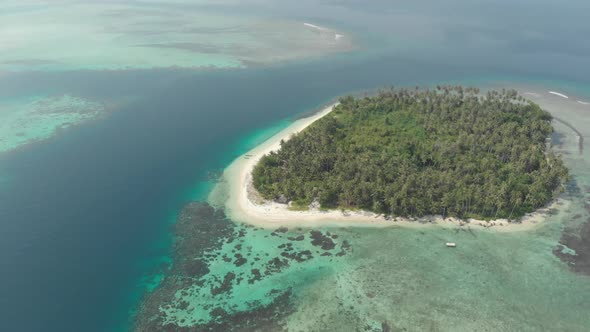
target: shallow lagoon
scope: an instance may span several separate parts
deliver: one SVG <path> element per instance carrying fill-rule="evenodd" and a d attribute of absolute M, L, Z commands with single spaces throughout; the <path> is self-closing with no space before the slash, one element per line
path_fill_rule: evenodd
<path fill-rule="evenodd" d="M 103 104 L 68 95 L 59 96 L 38 96 L 17 100 L 9 100 L 0 105 L 0 153 L 12 150 L 27 144 L 49 138 L 57 133 L 70 127 L 98 117 L 107 113 Z"/>
<path fill-rule="evenodd" d="M 251 14 L 249 10 L 241 11 L 238 16 L 223 4 L 215 6 L 206 1 L 198 2 L 183 1 L 174 3 L 164 2 L 130 2 L 118 1 L 102 2 L 96 1 L 80 2 L 64 1 L 57 4 L 52 2 L 8 1 L 0 4 L 0 15 L 3 25 L 0 35 L 3 51 L 0 57 L 0 71 L 55 70 L 59 71 L 175 68 L 235 68 L 281 62 L 347 51 L 353 49 L 352 38 L 332 28 L 306 24 L 301 20 L 274 18 Z"/>
<path fill-rule="evenodd" d="M 166 297 L 156 291 L 156 297 L 146 296 L 150 304 L 160 303 L 160 315 L 152 306 L 149 317 L 163 316 L 162 326 L 200 326 L 204 329 L 245 330 L 249 329 L 303 331 L 381 331 L 386 329 L 455 330 L 562 330 L 583 331 L 590 323 L 586 314 L 590 307 L 586 295 L 590 290 L 590 280 L 587 275 L 574 274 L 553 252 L 558 248 L 563 227 L 571 227 L 590 219 L 586 204 L 590 184 L 589 167 L 579 149 L 578 138 L 567 126 L 556 123 L 555 149 L 563 155 L 572 172 L 574 180 L 547 221 L 531 231 L 509 232 L 472 226 L 453 229 L 438 227 L 411 229 L 398 227 L 382 230 L 351 228 L 331 228 L 314 231 L 333 237 L 334 249 L 323 250 L 313 245 L 313 233 L 305 229 L 262 230 L 239 226 L 241 236 L 220 237 L 228 242 L 215 249 L 193 257 L 206 260 L 208 269 L 203 276 L 187 282 Z M 582 106 L 568 104 L 538 87 L 520 87 L 535 92 L 539 103 L 556 115 L 580 125 L 589 119 Z M 450 249 L 444 246 L 444 242 L 457 242 L 458 248 Z M 273 260 L 284 263 L 283 269 L 275 270 Z M 170 287 L 169 279 L 163 279 L 162 290 Z M 305 253 L 301 262 L 291 255 Z M 221 297 L 215 290 L 223 286 L 225 290 Z M 176 267 L 169 275 L 181 275 Z M 236 266 L 243 254 L 246 261 Z M 139 330 L 155 328 L 141 325 Z M 487 82 L 492 87 L 499 82 Z M 565 246 L 562 251 L 573 252 Z M 140 323 L 147 317 L 140 315 Z"/>

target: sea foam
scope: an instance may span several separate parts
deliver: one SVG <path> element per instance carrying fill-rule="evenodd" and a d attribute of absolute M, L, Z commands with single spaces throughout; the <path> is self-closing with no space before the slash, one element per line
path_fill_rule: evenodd
<path fill-rule="evenodd" d="M 563 98 L 569 99 L 569 97 L 561 93 L 553 91 L 549 91 L 549 93 Z"/>

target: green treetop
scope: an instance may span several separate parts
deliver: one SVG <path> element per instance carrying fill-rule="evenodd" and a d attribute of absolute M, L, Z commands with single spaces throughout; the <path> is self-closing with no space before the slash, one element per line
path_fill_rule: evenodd
<path fill-rule="evenodd" d="M 439 87 L 434 90 L 397 90 L 383 91 L 373 97 L 358 98 L 344 97 L 333 111 L 281 144 L 280 150 L 264 156 L 253 170 L 254 187 L 267 199 L 285 198 L 301 208 L 316 200 L 325 208 L 363 209 L 395 216 L 411 216 L 438 215 L 487 219 L 500 218 L 515 218 L 543 206 L 560 191 L 568 173 L 560 157 L 546 150 L 546 139 L 553 132 L 550 115 L 534 103 L 526 101 L 513 90 L 490 91 L 483 97 L 476 88 Z"/>

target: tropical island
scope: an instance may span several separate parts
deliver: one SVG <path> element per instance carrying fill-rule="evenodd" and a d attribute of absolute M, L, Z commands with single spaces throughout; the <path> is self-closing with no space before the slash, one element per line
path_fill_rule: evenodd
<path fill-rule="evenodd" d="M 493 220 L 502 218 L 514 220 L 545 206 L 561 191 L 569 174 L 561 159 L 552 152 L 547 141 L 553 131 L 551 115 L 513 90 L 491 91 L 483 94 L 476 88 L 452 87 L 445 86 L 429 90 L 390 89 L 365 98 L 344 97 L 332 111 L 325 111 L 305 129 L 280 142 L 280 148 L 268 151 L 252 164 L 251 177 L 240 186 L 248 191 L 248 196 L 258 196 L 260 201 L 289 204 L 289 210 L 316 210 L 322 212 L 338 210 L 366 211 L 386 217 L 421 217 L 434 215 L 464 219 Z"/>

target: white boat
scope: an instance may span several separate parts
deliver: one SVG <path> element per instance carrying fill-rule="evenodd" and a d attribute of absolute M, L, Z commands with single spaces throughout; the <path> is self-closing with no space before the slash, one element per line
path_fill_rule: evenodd
<path fill-rule="evenodd" d="M 448 247 L 456 247 L 456 243 L 452 242 L 447 242 L 446 245 Z"/>

